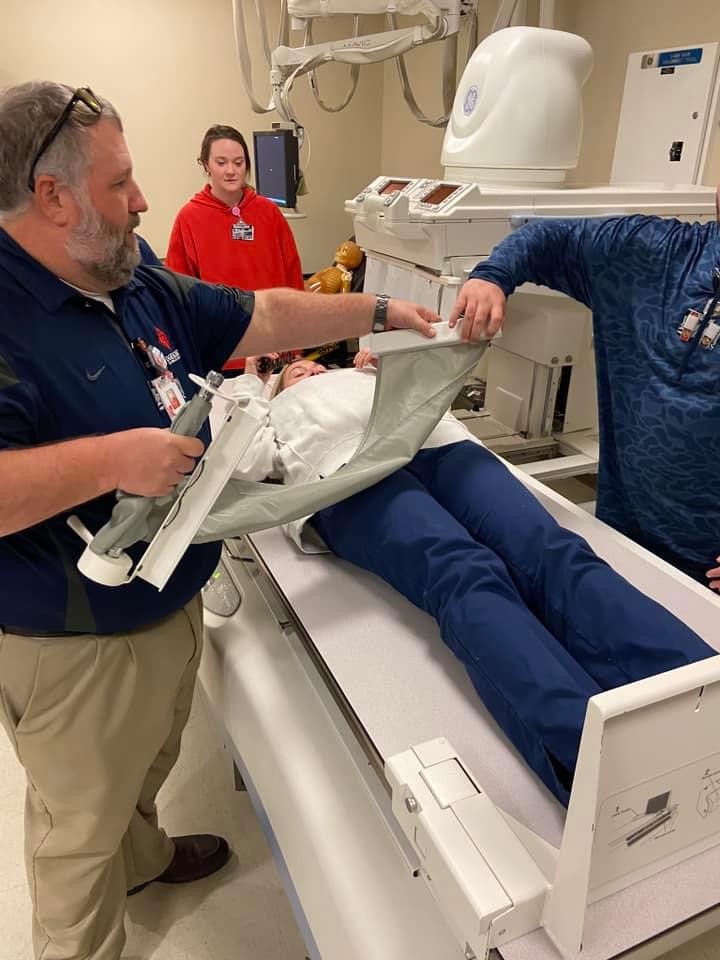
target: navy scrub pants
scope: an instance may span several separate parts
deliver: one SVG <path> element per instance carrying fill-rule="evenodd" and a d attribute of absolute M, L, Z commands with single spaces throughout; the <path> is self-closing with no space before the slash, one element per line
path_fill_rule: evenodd
<path fill-rule="evenodd" d="M 495 455 L 471 441 L 420 451 L 409 465 L 374 486 L 316 514 L 311 522 L 336 555 L 376 574 L 437 620 L 443 640 L 464 664 L 477 691 L 496 721 L 539 777 L 563 804 L 567 805 L 588 699 L 598 692 L 715 655 L 715 651 L 665 609 L 639 592 L 595 555 L 585 540 L 562 528 Z"/>

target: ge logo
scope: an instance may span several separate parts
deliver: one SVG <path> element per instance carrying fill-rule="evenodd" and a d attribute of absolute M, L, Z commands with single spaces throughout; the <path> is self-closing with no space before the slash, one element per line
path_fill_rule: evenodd
<path fill-rule="evenodd" d="M 463 103 L 463 111 L 466 116 L 468 116 L 472 113 L 476 106 L 478 98 L 478 90 L 476 86 L 472 85 L 465 95 Z"/>

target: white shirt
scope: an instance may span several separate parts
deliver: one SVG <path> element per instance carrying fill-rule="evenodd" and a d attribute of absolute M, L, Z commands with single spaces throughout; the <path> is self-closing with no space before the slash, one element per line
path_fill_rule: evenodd
<path fill-rule="evenodd" d="M 264 385 L 258 377 L 246 374 L 226 382 L 222 391 L 238 399 L 251 397 L 246 411 L 262 423 L 250 448 L 234 472 L 234 476 L 246 480 L 280 479 L 289 484 L 319 479 L 335 472 L 352 458 L 366 431 L 372 408 L 375 383 L 375 370 L 350 368 L 330 371 L 301 380 L 270 400 L 264 396 Z M 422 447 L 429 448 L 476 439 L 449 411 L 438 423 Z M 301 537 L 304 521 L 294 521 L 286 531 L 302 548 Z M 218 426 L 222 411 L 213 410 L 211 426 Z"/>
<path fill-rule="evenodd" d="M 253 397 L 247 411 L 262 423 L 251 449 L 237 467 L 234 475 L 243 479 L 260 480 L 270 477 L 281 478 L 288 484 L 317 479 L 332 474 L 349 461 L 359 446 L 368 424 L 372 407 L 375 383 L 375 369 L 360 370 L 349 368 L 330 371 L 307 378 L 286 389 L 272 400 L 262 397 L 264 386 L 258 378 L 247 374 L 225 383 L 223 392 L 238 398 Z M 437 447 L 475 438 L 449 411 L 439 422 L 422 448 Z"/>

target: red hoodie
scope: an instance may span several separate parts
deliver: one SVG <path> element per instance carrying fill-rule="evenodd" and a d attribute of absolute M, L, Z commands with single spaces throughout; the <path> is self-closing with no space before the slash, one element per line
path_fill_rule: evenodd
<path fill-rule="evenodd" d="M 245 188 L 239 206 L 240 216 L 232 214 L 232 208 L 212 195 L 209 184 L 179 210 L 172 230 L 165 264 L 173 270 L 211 282 L 222 283 L 252 291 L 281 286 L 304 289 L 300 259 L 291 230 L 285 218 L 273 202 L 257 194 L 250 186 Z M 253 229 L 253 239 L 233 239 L 233 226 L 240 220 Z M 247 236 L 250 231 L 241 229 L 235 232 Z"/>

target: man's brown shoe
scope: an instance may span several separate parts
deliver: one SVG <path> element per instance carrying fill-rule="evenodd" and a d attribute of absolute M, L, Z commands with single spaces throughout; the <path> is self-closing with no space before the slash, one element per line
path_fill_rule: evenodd
<path fill-rule="evenodd" d="M 229 861 L 230 851 L 226 840 L 219 836 L 199 834 L 171 838 L 175 846 L 175 854 L 170 864 L 163 873 L 151 880 L 137 886 L 128 891 L 127 895 L 132 896 L 138 893 L 152 882 L 173 883 L 187 883 L 210 876 L 224 866 Z"/>

